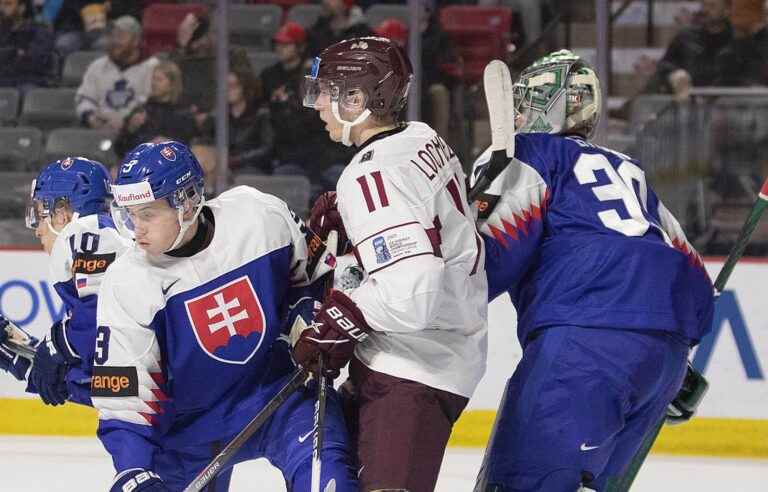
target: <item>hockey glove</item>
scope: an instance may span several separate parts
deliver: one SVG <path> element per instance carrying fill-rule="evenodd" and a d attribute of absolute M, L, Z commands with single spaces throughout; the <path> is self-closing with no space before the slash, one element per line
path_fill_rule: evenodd
<path fill-rule="evenodd" d="M 317 372 L 319 356 L 323 352 L 326 357 L 326 367 L 330 376 L 338 376 L 338 371 L 346 365 L 352 358 L 356 344 L 366 339 L 371 330 L 366 322 L 362 313 L 348 296 L 338 290 L 332 290 L 327 300 L 323 303 L 312 324 L 300 334 L 299 338 L 294 348 L 294 358 L 299 365 L 313 372 Z"/>
<path fill-rule="evenodd" d="M 154 472 L 138 468 L 125 471 L 118 475 L 112 485 L 110 492 L 170 492 L 170 490 L 159 476 Z"/>
<path fill-rule="evenodd" d="M 666 423 L 670 425 L 675 425 L 689 421 L 694 415 L 708 388 L 708 382 L 688 361 L 687 371 L 682 385 L 676 396 L 668 406 L 666 414 Z"/>
<path fill-rule="evenodd" d="M 69 349 L 64 337 L 64 325 L 60 322 L 56 322 L 51 328 L 50 337 L 43 340 L 37 349 L 32 370 L 29 375 L 30 389 L 37 391 L 45 404 L 57 406 L 65 403 L 69 395 L 65 378 L 70 367 L 79 363 L 79 357 Z"/>
<path fill-rule="evenodd" d="M 314 232 L 324 241 L 328 240 L 330 232 L 335 230 L 338 234 L 339 255 L 344 254 L 348 252 L 348 238 L 339 212 L 337 206 L 336 192 L 325 192 L 318 197 L 312 208 L 308 224 L 309 228 Z"/>
<path fill-rule="evenodd" d="M 21 381 L 25 380 L 30 368 L 31 364 L 30 360 L 15 353 L 4 344 L 8 339 L 10 335 L 8 329 L 18 330 L 24 335 L 20 338 L 25 338 L 24 343 L 32 347 L 38 346 L 38 340 L 19 328 L 14 326 L 2 315 L 0 315 L 0 369 L 7 371 L 17 379 Z"/>

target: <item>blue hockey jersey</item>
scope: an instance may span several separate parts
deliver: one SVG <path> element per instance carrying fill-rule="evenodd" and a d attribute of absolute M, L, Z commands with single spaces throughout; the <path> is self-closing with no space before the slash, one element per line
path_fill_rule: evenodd
<path fill-rule="evenodd" d="M 55 289 L 65 305 L 64 317 L 62 321 L 67 350 L 80 358 L 79 364 L 72 366 L 67 373 L 66 379 L 71 401 L 90 405 L 90 387 L 94 342 L 96 334 L 96 315 L 97 295 L 102 280 L 108 267 L 130 247 L 131 242 L 119 235 L 110 216 L 106 214 L 93 214 L 85 216 L 76 215 L 59 234 L 51 250 L 49 275 Z"/>
<path fill-rule="evenodd" d="M 660 330 L 674 333 L 694 344 L 710 329 L 713 307 L 713 288 L 699 255 L 687 240 L 678 222 L 660 201 L 648 184 L 639 162 L 625 155 L 592 144 L 579 137 L 532 133 L 515 135 L 515 158 L 477 200 L 479 227 L 486 243 L 486 266 L 491 300 L 505 291 L 509 293 L 518 313 L 518 336 L 523 347 L 532 331 L 549 326 L 570 325 L 615 329 Z M 491 157 L 489 149 L 476 160 L 474 176 L 478 176 Z"/>
<path fill-rule="evenodd" d="M 307 253 L 304 236 L 285 203 L 276 198 L 246 187 L 237 187 L 206 203 L 216 228 L 209 246 L 189 257 L 149 256 L 136 247 L 124 255 L 108 270 L 98 300 L 98 330 L 92 391 L 94 405 L 99 411 L 98 435 L 109 452 L 118 472 L 132 468 L 154 469 L 153 456 L 158 448 L 174 449 L 226 439 L 237 433 L 277 391 L 279 380 L 294 370 L 282 324 L 287 304 L 309 283 L 305 273 Z"/>

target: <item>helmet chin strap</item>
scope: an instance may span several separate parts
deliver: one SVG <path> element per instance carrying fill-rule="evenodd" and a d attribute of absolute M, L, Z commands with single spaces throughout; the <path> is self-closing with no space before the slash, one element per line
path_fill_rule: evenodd
<path fill-rule="evenodd" d="M 342 136 L 342 143 L 346 146 L 351 146 L 352 144 L 350 137 L 352 127 L 361 123 L 369 117 L 371 113 L 370 109 L 365 109 L 354 121 L 350 122 L 341 118 L 340 114 L 338 101 L 333 101 L 331 104 L 332 113 L 337 121 L 343 125 Z"/>
<path fill-rule="evenodd" d="M 54 235 L 59 236 L 60 232 L 55 230 L 55 229 L 52 225 L 51 219 L 49 216 L 46 221 L 49 229 Z M 77 212 L 73 212 L 71 220 L 70 218 L 70 222 L 75 221 L 79 217 L 79 213 Z"/>
<path fill-rule="evenodd" d="M 184 207 L 177 207 L 178 216 L 178 220 L 180 227 L 179 233 L 173 243 L 165 252 L 171 251 L 178 248 L 186 232 L 189 228 L 197 219 L 205 202 L 205 198 L 201 195 L 200 201 L 197 205 L 193 215 L 190 219 L 185 221 L 183 218 L 184 212 Z"/>

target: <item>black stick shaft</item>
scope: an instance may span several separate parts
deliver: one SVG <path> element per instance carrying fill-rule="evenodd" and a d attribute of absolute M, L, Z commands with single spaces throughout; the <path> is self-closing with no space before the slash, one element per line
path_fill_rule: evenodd
<path fill-rule="evenodd" d="M 302 369 L 297 369 L 289 380 L 279 391 L 245 427 L 193 480 L 184 490 L 184 492 L 200 492 L 224 467 L 247 441 L 272 415 L 291 395 L 303 385 L 307 377 L 307 373 Z"/>
<path fill-rule="evenodd" d="M 311 486 L 311 492 L 320 492 L 322 467 L 322 457 L 321 453 L 323 444 L 324 436 L 325 414 L 327 391 L 327 381 L 324 375 L 325 369 L 325 356 L 321 352 L 318 363 L 317 399 L 315 403 L 315 409 L 314 422 L 315 428 L 313 438 L 312 469 Z"/>

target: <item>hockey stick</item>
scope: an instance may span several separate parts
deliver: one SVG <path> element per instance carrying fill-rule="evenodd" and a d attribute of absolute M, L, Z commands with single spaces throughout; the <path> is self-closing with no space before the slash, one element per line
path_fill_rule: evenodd
<path fill-rule="evenodd" d="M 302 369 L 297 369 L 286 384 L 280 390 L 243 429 L 193 480 L 184 490 L 184 492 L 200 492 L 225 466 L 248 440 L 294 392 L 304 385 L 308 378 L 307 372 Z"/>
<path fill-rule="evenodd" d="M 325 367 L 325 355 L 321 354 L 318 361 L 317 398 L 315 404 L 312 461 L 311 492 L 320 492 L 322 465 L 322 459 L 321 452 L 323 444 L 325 419 L 325 412 L 327 392 L 327 381 L 324 375 Z"/>
<path fill-rule="evenodd" d="M 7 335 L 7 339 L 1 344 L 6 348 L 12 352 L 31 361 L 35 358 L 36 350 L 29 345 L 30 340 L 26 333 L 17 327 L 9 320 L 7 320 L 7 325 L 3 328 Z"/>
<path fill-rule="evenodd" d="M 486 190 L 491 183 L 506 167 L 514 156 L 515 136 L 515 110 L 511 76 L 507 65 L 499 60 L 492 60 L 484 69 L 484 78 L 483 82 L 491 129 L 491 146 L 492 156 L 488 167 L 468 193 L 468 199 L 471 203 L 482 193 Z"/>
<path fill-rule="evenodd" d="M 754 205 L 741 230 L 738 237 L 714 283 L 714 292 L 716 300 L 720 296 L 736 264 L 741 257 L 762 215 L 768 206 L 768 178 L 762 186 Z M 625 492 L 629 490 L 660 432 L 666 419 L 666 414 L 649 432 L 642 442 L 640 447 L 632 459 L 625 473 L 610 480 L 606 486 L 606 492 Z"/>

